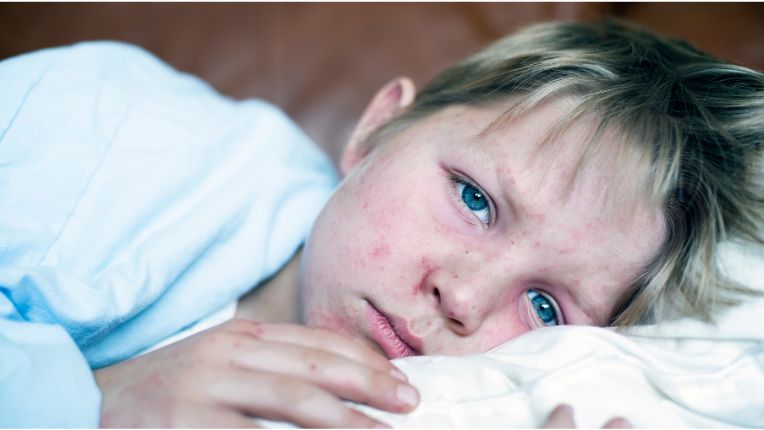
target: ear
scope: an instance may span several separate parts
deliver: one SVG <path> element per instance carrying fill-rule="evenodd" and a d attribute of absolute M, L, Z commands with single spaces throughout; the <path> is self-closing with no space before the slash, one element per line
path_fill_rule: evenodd
<path fill-rule="evenodd" d="M 352 133 L 347 144 L 344 149 L 340 161 L 340 169 L 343 176 L 347 175 L 367 154 L 370 149 L 363 144 L 372 132 L 398 115 L 413 102 L 416 92 L 415 84 L 408 77 L 399 77 L 388 83 L 377 92 L 364 112 Z"/>

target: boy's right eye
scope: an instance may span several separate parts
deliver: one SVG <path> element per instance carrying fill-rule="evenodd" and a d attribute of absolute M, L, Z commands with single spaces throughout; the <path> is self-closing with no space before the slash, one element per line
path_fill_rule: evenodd
<path fill-rule="evenodd" d="M 455 176 L 451 178 L 454 182 L 456 191 L 460 200 L 466 207 L 470 211 L 479 219 L 482 224 L 486 225 L 490 224 L 492 216 L 491 204 L 488 195 L 475 185 L 468 181 Z"/>
<path fill-rule="evenodd" d="M 529 289 L 526 293 L 529 300 L 532 313 L 534 313 L 537 320 L 545 326 L 554 326 L 564 324 L 563 319 L 558 307 L 554 300 L 547 294 L 534 289 Z"/>

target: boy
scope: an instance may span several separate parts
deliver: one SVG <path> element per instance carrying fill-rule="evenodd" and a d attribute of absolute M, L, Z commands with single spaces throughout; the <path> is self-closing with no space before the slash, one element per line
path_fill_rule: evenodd
<path fill-rule="evenodd" d="M 19 237 L 0 280 L 5 296 L 3 334 L 45 329 L 29 322 L 63 325 L 92 366 L 102 397 L 101 426 L 249 426 L 248 416 L 289 421 L 302 426 L 364 426 L 382 425 L 347 407 L 339 399 L 366 403 L 386 410 L 406 412 L 417 404 L 416 392 L 386 359 L 421 354 L 460 354 L 486 351 L 528 330 L 559 324 L 626 325 L 685 313 L 709 319 L 717 306 L 734 300 L 730 293 L 746 289 L 726 283 L 714 266 L 716 245 L 723 239 L 738 238 L 761 242 L 762 192 L 760 181 L 764 80 L 758 72 L 722 63 L 683 45 L 608 22 L 595 24 L 551 24 L 534 27 L 501 41 L 439 76 L 418 95 L 409 79 L 396 79 L 378 92 L 363 115 L 339 163 L 344 178 L 313 223 L 331 178 L 322 159 L 294 141 L 301 140 L 280 118 L 257 124 L 261 128 L 277 123 L 275 164 L 294 156 L 297 149 L 309 151 L 294 170 L 285 165 L 271 177 L 247 177 L 257 159 L 235 145 L 210 151 L 195 135 L 209 133 L 202 114 L 214 98 L 176 100 L 196 83 L 143 81 L 153 105 L 125 90 L 107 102 L 135 101 L 134 110 L 95 122 L 106 143 L 74 209 L 67 205 L 62 231 L 34 258 L 25 254 L 26 218 L 2 226 Z M 145 122 L 162 131 L 166 122 L 151 122 L 155 113 L 169 103 L 171 120 L 196 126 L 182 137 L 204 149 L 182 147 L 180 165 L 148 165 L 140 172 L 151 177 L 156 169 L 176 169 L 140 191 L 160 193 L 137 213 L 150 212 L 146 222 L 135 222 L 133 203 L 116 200 L 106 226 L 87 224 L 105 221 L 78 214 L 84 204 L 95 215 L 106 202 L 96 199 L 87 187 L 100 187 L 103 197 L 118 178 L 98 182 L 112 144 L 137 141 L 121 133 Z M 236 319 L 128 361 L 121 361 L 237 297 Z M 93 262 L 83 268 L 61 264 L 81 240 L 69 230 L 111 232 L 113 220 L 133 227 L 107 238 L 94 237 Z M 88 309 L 85 292 L 64 298 L 67 276 L 86 279 L 113 294 L 108 312 Z M 266 213 L 250 210 L 224 211 L 243 197 L 222 195 L 235 185 L 253 191 L 247 198 L 279 202 Z M 285 244 L 275 258 L 266 245 L 266 258 L 245 250 L 273 240 L 249 220 L 263 216 Z M 95 425 L 98 397 L 91 384 L 80 391 L 90 397 L 73 424 Z M 5 350 L 38 358 L 22 336 L 9 336 Z M 118 160 L 132 169 L 148 155 L 127 149 Z M 226 104 L 215 112 L 223 130 L 232 129 L 226 120 L 238 112 Z M 213 169 L 184 170 L 219 151 L 227 155 L 209 163 Z M 72 383 L 88 384 L 81 365 L 71 359 Z M 27 383 L 40 393 L 47 382 L 28 375 L 11 386 Z M 2 157 L 2 165 L 24 165 L 25 151 Z M 69 315 L 59 309 L 70 303 L 97 316 Z M 289 258 L 306 226 L 312 224 L 306 246 Z M 178 304 L 184 321 L 163 325 Z M 154 77 L 136 55 L 136 75 Z M 23 117 L 23 108 L 10 116 L 8 131 Z M 259 259 L 268 260 L 256 274 L 246 269 Z M 203 180 L 171 183 L 210 170 Z M 178 138 L 169 132 L 147 150 Z M 153 289 L 152 294 L 126 294 L 123 289 Z M 285 217 L 300 221 L 299 227 L 280 221 Z M 225 143 L 241 135 L 227 131 Z M 59 330 L 49 338 L 65 342 Z M 211 305 L 199 306 L 212 291 Z"/>

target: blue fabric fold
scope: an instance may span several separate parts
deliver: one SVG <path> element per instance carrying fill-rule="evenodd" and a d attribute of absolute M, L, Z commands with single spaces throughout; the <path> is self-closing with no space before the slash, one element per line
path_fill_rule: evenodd
<path fill-rule="evenodd" d="M 299 247 L 338 180 L 330 161 L 285 114 L 275 107 L 261 100 L 236 101 L 222 96 L 202 80 L 178 72 L 141 48 L 115 42 L 87 42 L 68 47 L 47 49 L 0 62 L 0 226 L 0 351 L 1 399 L 16 399 L 0 405 L 0 426 L 94 426 L 99 394 L 88 368 L 103 367 L 132 356 L 228 304 L 277 271 Z M 87 412 L 76 413 L 82 420 L 67 420 L 80 398 Z M 56 386 L 62 395 L 43 395 Z M 69 368 L 71 377 L 62 378 Z"/>

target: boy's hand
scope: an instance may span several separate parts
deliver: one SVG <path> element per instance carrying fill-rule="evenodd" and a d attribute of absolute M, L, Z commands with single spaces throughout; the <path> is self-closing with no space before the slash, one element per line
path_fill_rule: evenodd
<path fill-rule="evenodd" d="M 233 320 L 145 355 L 94 372 L 103 396 L 101 427 L 257 427 L 251 417 L 288 421 L 302 427 L 371 427 L 383 424 L 345 405 L 341 399 L 354 401 L 392 412 L 409 412 L 419 400 L 416 392 L 386 358 L 355 341 L 329 330 L 288 324 L 261 324 L 246 320 Z"/>
<path fill-rule="evenodd" d="M 542 428 L 546 428 L 550 429 L 555 428 L 577 428 L 573 416 L 573 409 L 567 405 L 558 405 L 550 414 Z M 602 429 L 632 428 L 631 424 L 623 418 L 618 417 L 611 419 L 603 425 Z"/>

